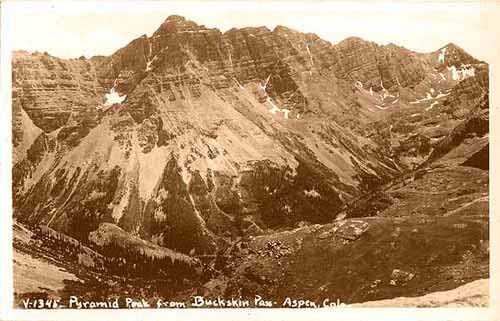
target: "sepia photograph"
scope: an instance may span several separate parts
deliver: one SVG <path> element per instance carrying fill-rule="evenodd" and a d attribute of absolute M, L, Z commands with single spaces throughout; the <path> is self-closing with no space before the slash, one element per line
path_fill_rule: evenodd
<path fill-rule="evenodd" d="M 2 223 L 2 232 L 8 229 L 12 278 L 12 308 L 16 310 L 125 309 L 287 309 L 362 307 L 393 308 L 490 308 L 489 122 L 490 100 L 490 63 L 496 52 L 486 43 L 483 1 L 410 1 L 323 1 L 163 2 L 7 1 L 2 4 L 2 57 L 9 60 L 1 68 L 9 79 L 9 105 L 9 145 L 10 179 L 1 178 L 11 191 L 7 224 Z"/>

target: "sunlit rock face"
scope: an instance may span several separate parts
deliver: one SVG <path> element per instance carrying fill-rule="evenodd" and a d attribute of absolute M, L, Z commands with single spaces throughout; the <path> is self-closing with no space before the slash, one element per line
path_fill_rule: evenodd
<path fill-rule="evenodd" d="M 378 186 L 424 163 L 435 147 L 462 121 L 487 110 L 487 65 L 474 59 L 453 45 L 429 54 L 416 53 L 394 45 L 381 46 L 358 38 L 348 38 L 335 46 L 313 34 L 306 34 L 281 26 L 271 30 L 265 27 L 233 29 L 223 33 L 177 16 L 171 16 L 149 37 L 143 35 L 109 56 L 65 60 L 39 53 L 16 52 L 13 57 L 14 211 L 19 220 L 33 224 L 44 224 L 83 241 L 103 223 L 115 224 L 128 233 L 165 247 L 185 253 L 213 253 L 236 237 L 261 234 L 311 223 L 328 223 L 335 219 L 349 202 Z"/>

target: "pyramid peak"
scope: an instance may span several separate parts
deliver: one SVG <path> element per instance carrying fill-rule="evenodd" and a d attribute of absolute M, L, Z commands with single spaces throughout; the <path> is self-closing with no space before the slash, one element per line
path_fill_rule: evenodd
<path fill-rule="evenodd" d="M 186 18 L 182 16 L 178 15 L 172 15 L 168 16 L 165 20 L 165 22 L 175 22 L 186 21 Z"/>

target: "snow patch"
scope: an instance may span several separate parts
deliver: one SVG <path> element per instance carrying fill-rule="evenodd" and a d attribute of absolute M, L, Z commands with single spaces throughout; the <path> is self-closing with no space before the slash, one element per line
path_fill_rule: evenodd
<path fill-rule="evenodd" d="M 431 95 L 435 92 L 433 88 L 431 88 L 431 92 L 427 92 L 425 97 L 421 99 L 415 100 L 417 101 L 410 102 L 410 104 L 416 104 L 430 100 L 437 99 L 444 96 L 441 94 L 440 94 L 435 97 L 434 97 Z"/>
<path fill-rule="evenodd" d="M 157 56 L 154 56 L 151 60 L 147 61 L 146 66 L 145 72 L 146 71 L 150 71 L 152 70 L 151 66 L 153 62 L 157 59 Z"/>
<path fill-rule="evenodd" d="M 228 51 L 229 59 L 230 64 L 232 69 L 234 69 L 233 65 L 232 56 L 230 51 Z"/>
<path fill-rule="evenodd" d="M 444 63 L 445 61 L 445 57 L 447 49 L 447 47 L 445 47 L 441 49 L 439 55 L 438 59 L 438 63 Z"/>
<path fill-rule="evenodd" d="M 432 109 L 435 105 L 439 104 L 440 103 L 436 101 L 432 103 L 425 109 L 427 111 Z"/>
<path fill-rule="evenodd" d="M 282 111 L 284 114 L 284 118 L 287 119 L 288 119 L 288 115 L 290 112 L 290 110 L 288 109 L 282 109 Z"/>
<path fill-rule="evenodd" d="M 314 66 L 314 63 L 312 55 L 310 51 L 309 44 L 306 44 L 306 48 L 310 58 L 311 66 Z"/>
<path fill-rule="evenodd" d="M 127 95 L 120 96 L 118 92 L 117 92 L 115 88 L 116 88 L 117 79 L 115 79 L 113 87 L 110 89 L 109 93 L 106 93 L 105 96 L 105 101 L 104 106 L 111 106 L 115 104 L 119 104 L 123 102 L 126 99 Z"/>
<path fill-rule="evenodd" d="M 240 89 L 243 90 L 245 89 L 239 81 L 235 78 L 233 78 L 237 84 Z"/>
<path fill-rule="evenodd" d="M 382 86 L 382 99 L 384 99 L 388 97 L 390 97 L 394 98 L 394 95 L 390 94 L 387 89 L 383 86 L 383 83 L 381 79 L 380 84 L 381 88 Z"/>
<path fill-rule="evenodd" d="M 105 98 L 106 100 L 104 104 L 106 106 L 111 106 L 115 104 L 119 104 L 123 102 L 126 98 L 126 95 L 121 96 L 116 92 L 115 88 L 112 88 L 109 93 L 105 94 Z"/>
<path fill-rule="evenodd" d="M 437 99 L 448 96 L 449 95 L 451 94 L 449 93 L 444 94 L 441 92 L 434 98 Z"/>
<path fill-rule="evenodd" d="M 320 193 L 318 193 L 314 188 L 310 190 L 304 190 L 304 195 L 308 196 L 309 197 L 317 198 L 321 197 Z"/>
<path fill-rule="evenodd" d="M 154 61 L 158 58 L 158 54 L 151 58 L 152 52 L 152 46 L 150 42 L 150 50 L 149 57 L 147 57 L 152 59 L 148 59 L 148 61 L 146 63 L 146 67 L 145 72 L 150 71 L 152 70 L 151 66 Z M 161 50 L 162 51 L 169 49 L 168 48 L 168 46 Z"/>
<path fill-rule="evenodd" d="M 466 78 L 475 76 L 475 69 L 470 65 L 462 65 L 458 70 L 455 66 L 449 67 L 446 68 L 452 73 L 452 79 L 455 80 L 461 80 L 466 79 Z"/>
<path fill-rule="evenodd" d="M 274 103 L 270 97 L 267 97 L 267 102 L 271 105 L 271 109 L 269 111 L 271 114 L 276 115 L 279 113 L 283 113 L 285 119 L 289 119 L 289 112 L 290 114 L 291 110 L 285 108 L 281 109 L 277 106 Z"/>
<path fill-rule="evenodd" d="M 278 113 L 276 112 L 281 112 L 281 109 L 276 106 L 268 96 L 267 100 L 270 104 L 272 108 L 268 111 L 272 114 L 276 115 Z"/>
<path fill-rule="evenodd" d="M 452 79 L 455 80 L 459 80 L 461 78 L 460 75 L 457 70 L 455 66 L 451 66 L 453 67 L 448 67 L 448 70 L 451 71 L 452 75 Z"/>
<path fill-rule="evenodd" d="M 264 84 L 263 85 L 259 83 L 260 88 L 264 90 L 265 91 L 266 89 L 271 76 L 271 75 L 270 73 L 266 80 Z"/>

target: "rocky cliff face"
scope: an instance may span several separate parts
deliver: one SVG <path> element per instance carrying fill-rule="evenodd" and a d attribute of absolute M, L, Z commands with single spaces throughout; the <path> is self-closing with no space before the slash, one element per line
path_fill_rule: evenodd
<path fill-rule="evenodd" d="M 82 117 L 91 117 L 97 114 L 95 106 L 102 103 L 103 88 L 99 83 L 94 65 L 88 61 L 82 59 L 64 60 L 52 57 L 47 54 L 31 54 L 24 52 L 16 52 L 13 58 L 13 101 L 22 108 L 37 127 L 48 133 L 53 131 L 65 125 L 81 122 Z"/>
<path fill-rule="evenodd" d="M 451 44 L 433 53 L 419 54 L 394 45 L 381 46 L 354 37 L 334 45 L 317 37 L 280 26 L 271 31 L 265 27 L 233 29 L 223 33 L 177 16 L 170 16 L 151 37 L 142 36 L 110 56 L 64 60 L 46 54 L 15 52 L 13 60 L 14 199 L 15 215 L 21 222 L 43 224 L 83 241 L 103 223 L 115 224 L 130 234 L 183 253 L 213 253 L 236 237 L 263 234 L 306 224 L 331 222 L 351 200 L 423 163 L 442 139 L 461 121 L 476 113 L 488 95 L 487 66 Z"/>

